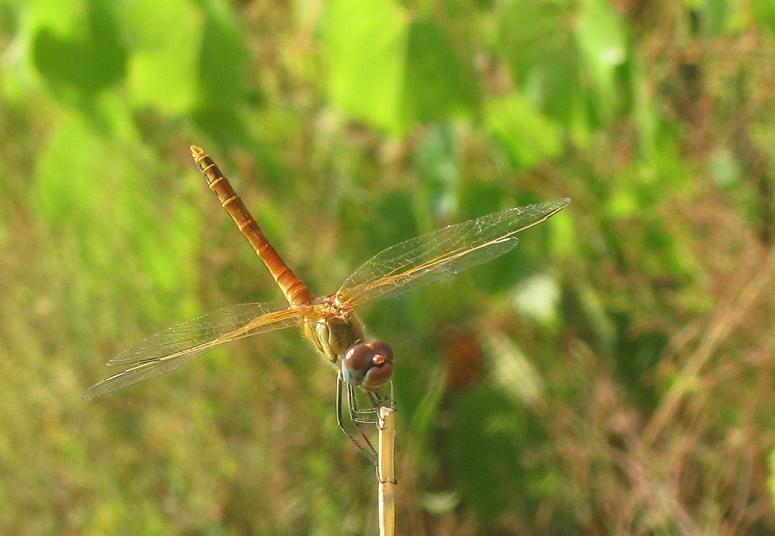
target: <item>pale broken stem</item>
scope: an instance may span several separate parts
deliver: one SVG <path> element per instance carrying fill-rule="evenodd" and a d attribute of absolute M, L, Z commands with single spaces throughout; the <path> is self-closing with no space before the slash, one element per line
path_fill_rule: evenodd
<path fill-rule="evenodd" d="M 378 466 L 377 471 L 379 483 L 378 494 L 379 532 L 380 536 L 395 536 L 395 488 L 396 484 L 394 467 L 395 437 L 395 408 L 386 406 L 379 407 L 378 418 Z"/>

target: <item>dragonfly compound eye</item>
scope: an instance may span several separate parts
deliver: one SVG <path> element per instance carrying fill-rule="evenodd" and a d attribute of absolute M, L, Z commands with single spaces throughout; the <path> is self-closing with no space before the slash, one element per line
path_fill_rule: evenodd
<path fill-rule="evenodd" d="M 376 390 L 390 380 L 393 374 L 393 353 L 389 345 L 383 341 L 375 341 L 369 344 L 358 344 L 349 348 L 342 359 L 341 367 L 344 379 L 348 384 L 359 386 L 368 391 Z"/>

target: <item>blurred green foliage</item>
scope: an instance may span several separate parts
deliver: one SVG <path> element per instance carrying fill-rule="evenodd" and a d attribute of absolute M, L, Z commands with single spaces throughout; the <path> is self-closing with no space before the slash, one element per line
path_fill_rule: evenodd
<path fill-rule="evenodd" d="M 333 411 L 334 377 L 296 333 L 276 333 L 218 350 L 177 373 L 87 404 L 78 396 L 106 373 L 100 364 L 132 342 L 171 324 L 230 303 L 281 299 L 269 276 L 202 183 L 187 151 L 190 143 L 202 145 L 219 162 L 276 246 L 316 292 L 330 293 L 367 257 L 403 239 L 492 211 L 568 195 L 575 201 L 562 215 L 525 233 L 518 250 L 448 282 L 364 310 L 370 333 L 391 341 L 397 353 L 399 528 L 401 534 L 770 534 L 775 531 L 772 388 L 775 369 L 773 215 L 775 4 L 772 0 L 657 2 L 634 0 L 298 0 L 290 2 L 203 0 L 0 0 L 0 152 L 5 170 L 0 181 L 0 532 L 7 534 L 376 534 L 375 474 L 336 428 Z"/>

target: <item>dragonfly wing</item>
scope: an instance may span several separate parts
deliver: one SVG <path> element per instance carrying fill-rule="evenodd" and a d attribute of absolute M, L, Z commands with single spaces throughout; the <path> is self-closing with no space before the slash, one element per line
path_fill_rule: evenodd
<path fill-rule="evenodd" d="M 557 200 L 504 210 L 462 223 L 449 226 L 389 247 L 368 260 L 347 279 L 338 292 L 354 307 L 384 296 L 396 295 L 448 277 L 463 270 L 488 261 L 513 249 L 518 243 L 517 233 L 544 221 L 563 209 L 570 201 L 569 197 Z"/>
<path fill-rule="evenodd" d="M 219 345 L 242 338 L 299 324 L 303 318 L 311 313 L 311 308 L 305 306 L 288 308 L 286 304 L 271 305 L 254 303 L 229 306 L 212 312 L 192 320 L 178 324 L 144 339 L 120 353 L 107 363 L 111 366 L 119 365 L 122 370 L 96 384 L 84 393 L 83 398 L 94 398 L 145 379 L 167 373 L 192 360 Z"/>
<path fill-rule="evenodd" d="M 206 352 L 208 350 L 196 350 L 198 351 L 189 352 L 173 359 L 160 358 L 157 360 L 145 362 L 128 367 L 121 371 L 102 380 L 88 389 L 81 397 L 85 399 L 90 399 L 102 396 L 106 394 L 143 380 L 162 375 L 172 371 Z"/>

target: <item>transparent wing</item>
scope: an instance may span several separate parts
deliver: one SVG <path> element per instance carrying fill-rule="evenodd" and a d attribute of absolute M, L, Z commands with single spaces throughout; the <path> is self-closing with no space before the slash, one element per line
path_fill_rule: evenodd
<path fill-rule="evenodd" d="M 544 221 L 564 208 L 570 201 L 569 197 L 557 200 L 505 210 L 462 223 L 449 226 L 387 248 L 367 261 L 346 280 L 339 291 L 345 301 L 355 306 L 389 295 L 396 295 L 445 278 L 476 265 L 486 262 L 511 250 L 518 244 L 517 233 Z"/>
<path fill-rule="evenodd" d="M 143 380 L 170 372 L 219 345 L 242 338 L 299 324 L 304 317 L 312 314 L 312 308 L 305 306 L 288 308 L 287 304 L 270 305 L 255 303 L 249 303 L 230 306 L 211 312 L 193 320 L 181 323 L 155 334 L 126 349 L 108 362 L 110 366 L 119 365 L 123 369 L 89 388 L 82 396 L 87 399 L 94 398 Z"/>

